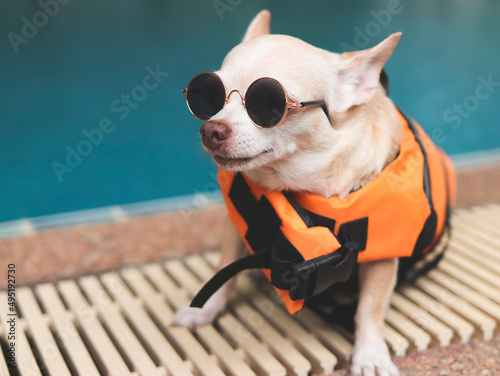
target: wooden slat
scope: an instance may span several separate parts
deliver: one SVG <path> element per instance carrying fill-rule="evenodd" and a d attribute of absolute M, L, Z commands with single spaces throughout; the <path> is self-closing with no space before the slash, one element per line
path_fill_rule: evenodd
<path fill-rule="evenodd" d="M 494 319 L 479 310 L 460 297 L 434 282 L 427 277 L 420 277 L 415 283 L 417 287 L 421 288 L 425 292 L 437 299 L 444 302 L 448 306 L 457 313 L 475 325 L 482 333 L 482 337 L 484 340 L 488 340 L 492 338 L 496 323 Z"/>
<path fill-rule="evenodd" d="M 459 231 L 454 231 L 450 243 L 454 246 L 456 246 L 474 254 L 479 253 L 479 256 L 484 255 L 489 259 L 494 260 L 499 263 L 500 260 L 500 256 L 498 251 L 498 247 L 488 246 L 490 245 L 485 244 L 479 240 L 473 239 L 464 234 Z"/>
<path fill-rule="evenodd" d="M 269 324 L 263 316 L 242 299 L 232 301 L 231 306 L 238 318 L 260 338 L 280 361 L 284 364 L 287 369 L 289 375 L 307 375 L 311 369 L 311 365 L 307 360 L 291 343 Z M 205 282 L 212 277 L 215 271 L 198 255 L 187 257 L 186 263 L 198 276 L 202 280 Z"/>
<path fill-rule="evenodd" d="M 204 257 L 207 261 L 212 267 L 212 268 L 216 269 L 219 267 L 221 256 L 220 252 L 208 252 L 204 254 Z"/>
<path fill-rule="evenodd" d="M 500 233 L 498 226 L 500 226 L 500 219 L 499 217 L 500 209 L 495 209 L 486 205 L 482 206 L 476 206 L 471 208 L 470 211 L 477 215 L 477 221 L 483 223 L 487 222 L 491 228 L 496 229 L 496 233 Z"/>
<path fill-rule="evenodd" d="M 214 354 L 218 356 L 220 362 L 229 374 L 242 375 L 252 375 L 253 371 L 242 361 L 240 357 L 215 328 L 211 325 L 197 327 L 195 331 L 199 337 L 200 341 Z M 186 291 L 181 289 L 165 272 L 158 264 L 151 264 L 143 267 L 142 270 L 160 292 L 165 296 L 168 301 L 176 310 L 188 304 L 189 302 L 189 297 Z"/>
<path fill-rule="evenodd" d="M 494 253 L 497 257 L 500 252 L 496 252 L 483 246 L 475 247 L 468 247 L 462 243 L 459 243 L 455 238 L 449 242 L 452 250 L 451 255 L 446 256 L 452 256 L 456 255 L 473 261 L 478 264 L 487 271 L 490 270 L 496 275 L 500 275 L 500 260 L 496 260 L 488 253 Z"/>
<path fill-rule="evenodd" d="M 216 269 L 210 265 L 202 255 L 193 255 L 186 257 L 185 263 L 204 283 L 210 279 L 215 273 Z"/>
<path fill-rule="evenodd" d="M 270 350 L 273 354 L 285 367 L 288 375 L 307 376 L 311 369 L 311 365 L 303 355 L 285 338 L 265 320 L 263 316 L 249 305 L 241 300 L 233 300 L 231 306 L 237 318 L 259 338 Z"/>
<path fill-rule="evenodd" d="M 460 280 L 462 281 L 470 287 L 476 290 L 478 294 L 483 294 L 498 303 L 500 303 L 500 296 L 498 287 L 492 285 L 483 281 L 472 274 L 471 274 L 466 270 L 460 268 L 447 260 L 442 260 L 439 265 L 439 270 L 443 271 L 447 273 L 451 276 L 459 276 Z"/>
<path fill-rule="evenodd" d="M 139 299 L 134 297 L 123 282 L 116 273 L 110 273 L 101 274 L 101 281 L 107 288 L 113 298 L 120 306 L 121 310 L 128 319 L 128 322 L 132 325 L 143 341 L 148 344 L 148 351 L 153 353 L 164 367 L 174 376 L 185 376 L 192 375 L 176 351 L 165 338 L 144 310 Z M 202 375 L 206 375 L 223 376 L 220 370 L 212 361 L 204 364 L 204 369 L 200 371 Z"/>
<path fill-rule="evenodd" d="M 456 222 L 453 226 L 454 230 L 453 229 L 452 241 L 462 247 L 469 247 L 483 254 L 487 255 L 489 259 L 499 262 L 498 245 L 498 240 L 483 233 L 479 228 L 475 230 L 460 222 Z"/>
<path fill-rule="evenodd" d="M 284 309 L 272 302 L 268 297 L 261 293 L 254 290 L 251 295 L 247 295 L 252 303 L 267 320 L 281 332 L 284 333 L 287 337 L 297 348 L 311 363 L 313 373 L 323 373 L 327 374 L 332 372 L 337 362 L 336 357 L 318 340 L 295 320 L 293 316 L 289 315 Z"/>
<path fill-rule="evenodd" d="M 241 348 L 246 353 L 257 372 L 263 374 L 281 374 L 283 370 L 286 374 L 286 369 L 278 362 L 265 346 L 262 345 L 253 335 L 253 334 L 240 323 L 229 313 L 226 314 L 217 320 L 218 325 L 224 328 L 226 334 L 230 336 Z M 196 277 L 183 263 L 178 260 L 173 260 L 165 262 L 165 268 L 170 275 L 189 292 L 191 296 L 197 293 L 202 286 L 201 280 Z M 231 329 L 236 329 L 240 333 L 244 333 L 244 335 L 231 333 Z"/>
<path fill-rule="evenodd" d="M 17 289 L 17 305 L 20 309 L 29 329 L 29 333 L 36 345 L 48 373 L 52 375 L 62 376 L 66 375 L 70 376 L 71 374 L 52 334 L 49 327 L 47 318 L 41 311 L 31 289 L 27 287 L 22 287 Z"/>
<path fill-rule="evenodd" d="M 430 272 L 427 276 L 435 282 L 448 289 L 469 302 L 499 322 L 500 322 L 500 306 L 486 297 L 477 293 L 478 292 L 470 288 L 455 278 L 449 277 L 444 273 L 437 269 Z"/>
<path fill-rule="evenodd" d="M 9 312 L 8 300 L 8 296 L 6 291 L 0 291 L 0 337 L 4 337 L 5 342 L 6 346 L 5 351 L 6 352 L 0 351 L 0 376 L 9 376 L 10 374 L 7 367 L 7 363 L 4 357 L 4 353 L 7 357 L 8 356 L 10 344 L 13 343 L 15 348 L 16 344 L 15 339 L 9 339 L 10 325 L 8 322 L 10 317 L 9 318 L 9 313 L 13 315 L 15 322 L 14 328 L 18 327 L 18 321 L 19 319 L 16 312 Z M 15 361 L 13 366 L 16 366 Z"/>
<path fill-rule="evenodd" d="M 213 361 L 212 357 L 207 353 L 188 329 L 180 327 L 171 327 L 170 323 L 174 313 L 166 304 L 163 298 L 163 295 L 155 291 L 138 270 L 129 268 L 123 271 L 123 275 L 137 294 L 140 294 L 148 308 L 165 330 L 169 332 L 173 339 L 195 366 L 200 371 L 206 363 Z M 197 328 L 196 331 L 203 342 L 206 341 L 209 348 L 218 357 L 219 361 L 227 373 L 231 375 L 253 375 L 252 371 L 214 328 L 210 327 Z"/>
<path fill-rule="evenodd" d="M 34 355 L 30 347 L 24 328 L 25 326 L 23 320 L 16 316 L 16 339 L 15 343 L 16 347 L 16 363 L 15 365 L 18 371 L 21 376 L 41 376 L 42 374 L 38 366 Z M 10 342 L 7 337 L 10 328 L 6 326 L 10 317 L 8 316 L 9 312 L 7 304 L 8 300 L 7 299 L 8 296 L 6 291 L 0 291 L 0 321 L 3 326 L 3 334 L 5 341 Z M 9 375 L 8 371 L 6 375 Z"/>
<path fill-rule="evenodd" d="M 8 370 L 6 361 L 4 357 L 3 352 L 0 352 L 0 376 L 9 376 L 10 374 Z"/>
<path fill-rule="evenodd" d="M 479 220 L 473 212 L 469 211 L 460 213 L 456 216 L 452 216 L 453 220 L 452 224 L 460 229 L 460 232 L 466 234 L 471 237 L 487 244 L 494 247 L 496 246 L 500 236 L 498 233 L 498 228 L 488 223 L 488 221 L 483 220 L 479 222 Z"/>
<path fill-rule="evenodd" d="M 435 318 L 425 310 L 402 295 L 398 292 L 395 292 L 391 299 L 391 305 L 401 312 L 415 323 L 430 333 L 436 340 L 439 346 L 446 346 L 450 344 L 453 337 L 453 330 Z"/>
<path fill-rule="evenodd" d="M 439 301 L 432 298 L 412 285 L 406 284 L 398 288 L 401 294 L 414 302 L 419 306 L 424 308 L 431 314 L 440 320 L 455 331 L 464 343 L 468 342 L 474 332 L 474 326 L 452 311 L 446 306 Z"/>
<path fill-rule="evenodd" d="M 86 375 L 91 376 L 100 374 L 76 328 L 71 318 L 72 314 L 65 309 L 53 284 L 47 283 L 36 286 L 36 291 L 50 318 L 55 331 L 70 358 L 73 365 L 79 375 Z"/>
<path fill-rule="evenodd" d="M 277 376 L 283 376 L 287 373 L 286 368 L 277 361 L 266 348 L 263 343 L 257 340 L 248 329 L 239 322 L 233 315 L 226 313 L 219 317 L 217 323 L 227 336 L 229 338 L 237 344 L 247 355 L 247 359 L 258 375 Z"/>
<path fill-rule="evenodd" d="M 186 305 L 189 301 L 189 297 L 187 291 L 179 287 L 165 272 L 160 265 L 156 264 L 148 264 L 141 269 L 145 274 L 153 283 L 156 287 L 169 301 L 175 310 L 177 310 Z"/>
<path fill-rule="evenodd" d="M 386 318 L 386 322 L 394 328 L 401 334 L 409 340 L 410 340 L 415 347 L 417 351 L 421 351 L 427 349 L 431 341 L 430 335 L 415 324 L 414 323 L 392 307 L 387 310 Z"/>
<path fill-rule="evenodd" d="M 174 314 L 171 309 L 166 303 L 164 296 L 160 292 L 156 291 L 150 283 L 138 269 L 129 267 L 122 270 L 121 275 L 135 295 L 139 296 L 147 310 L 151 313 L 164 329 L 169 329 L 170 327 L 171 320 Z"/>
<path fill-rule="evenodd" d="M 144 375 L 159 376 L 163 376 L 166 374 L 165 370 L 157 367 L 137 338 L 132 331 L 121 314 L 117 303 L 113 302 L 100 283 L 97 277 L 93 276 L 88 276 L 80 279 L 80 284 L 92 304 L 97 310 L 101 318 L 110 332 L 118 343 L 126 355 L 129 361 L 137 372 Z M 111 289 L 121 289 L 117 285 Z"/>
<path fill-rule="evenodd" d="M 196 328 L 196 334 L 205 347 L 208 348 L 211 353 L 217 356 L 221 365 L 225 371 L 227 375 L 240 376 L 254 376 L 255 373 L 243 359 L 240 355 L 242 352 L 236 352 L 220 333 L 211 325 L 207 325 Z"/>
<path fill-rule="evenodd" d="M 24 328 L 25 325 L 19 325 L 23 322 L 20 322 L 18 327 L 16 331 L 16 366 L 22 376 L 35 376 L 42 375 L 30 346 Z"/>
<path fill-rule="evenodd" d="M 404 356 L 407 352 L 410 346 L 409 341 L 395 330 L 386 323 L 385 323 L 383 327 L 383 334 L 384 338 L 388 345 L 390 350 L 397 356 Z"/>
<path fill-rule="evenodd" d="M 479 230 L 483 233 L 487 234 L 500 241 L 500 231 L 498 219 L 498 213 L 494 214 L 490 210 L 485 211 L 480 209 L 476 207 L 471 209 L 467 211 L 459 211 L 454 214 L 460 222 L 463 222 L 464 224 L 468 224 Z"/>
<path fill-rule="evenodd" d="M 214 359 L 199 343 L 190 330 L 182 327 L 175 327 L 169 326 L 174 313 L 166 303 L 162 294 L 153 289 L 151 285 L 137 269 L 132 268 L 128 268 L 122 271 L 122 275 L 129 285 L 134 291 L 136 295 L 140 295 L 148 311 L 153 315 L 155 319 L 169 335 L 172 339 L 185 355 L 193 364 L 196 369 L 198 374 L 203 374 L 205 366 L 208 364 L 211 368 Z M 204 331 L 200 336 L 200 340 L 210 338 L 208 347 L 217 357 L 226 374 L 233 375 L 252 375 L 253 373 L 249 367 L 216 331 L 212 326 L 209 332 Z"/>
<path fill-rule="evenodd" d="M 330 325 L 328 324 L 315 313 L 307 307 L 295 314 L 295 318 L 308 330 L 320 339 L 322 343 L 332 351 L 336 356 L 339 362 L 343 366 L 347 366 L 351 356 L 353 348 L 352 343 Z"/>
<path fill-rule="evenodd" d="M 98 318 L 95 309 L 89 305 L 75 281 L 71 280 L 65 280 L 58 283 L 57 287 L 68 306 L 74 314 L 77 324 L 80 328 L 94 351 L 93 352 L 99 359 L 107 374 L 113 376 L 137 376 L 137 373 L 132 373 L 129 369 L 122 357 L 110 339 Z"/>
<path fill-rule="evenodd" d="M 254 317 L 261 322 L 261 325 L 268 329 L 265 333 L 272 333 L 272 326 L 268 324 L 266 320 L 270 320 L 270 323 L 281 331 L 293 345 L 297 347 L 300 353 L 291 352 L 292 357 L 297 365 L 293 366 L 285 361 L 292 369 L 305 369 L 306 365 L 304 362 L 306 357 L 311 364 L 313 373 L 331 373 L 334 367 L 337 362 L 335 357 L 316 339 L 298 326 L 291 316 L 287 314 L 283 315 L 274 312 L 281 309 L 268 298 L 258 292 L 253 283 L 246 275 L 240 275 L 237 280 L 238 289 L 246 296 L 246 300 L 250 301 L 259 311 L 262 316 L 258 316 L 254 310 Z M 203 280 L 208 280 L 215 272 L 215 268 L 200 257 L 189 257 L 186 262 L 199 276 Z M 276 346 L 273 340 L 267 340 L 268 346 L 272 347 L 276 353 L 280 352 L 280 346 Z M 280 315 L 280 320 L 273 319 L 273 316 Z M 237 304 L 246 305 L 240 301 Z M 247 306 L 245 310 L 251 310 Z M 281 325 L 276 324 L 277 320 Z M 282 360 L 284 355 L 280 355 Z"/>
<path fill-rule="evenodd" d="M 196 278 L 194 274 L 179 260 L 170 260 L 172 261 L 167 261 L 164 265 L 169 275 L 179 283 L 186 289 L 190 297 L 194 296 L 199 290 L 203 285 L 200 279 Z"/>
<path fill-rule="evenodd" d="M 8 370 L 6 361 L 4 357 L 4 355 L 2 351 L 0 351 L 0 376 L 9 376 L 10 374 Z M 6 342 L 9 343 L 10 341 Z"/>
<path fill-rule="evenodd" d="M 491 270 L 487 268 L 481 263 L 476 261 L 474 258 L 466 257 L 459 253 L 453 251 L 461 246 L 454 244 L 450 244 L 450 252 L 445 254 L 444 259 L 449 261 L 472 273 L 476 276 L 488 283 L 492 284 L 494 286 L 500 286 L 500 275 Z"/>

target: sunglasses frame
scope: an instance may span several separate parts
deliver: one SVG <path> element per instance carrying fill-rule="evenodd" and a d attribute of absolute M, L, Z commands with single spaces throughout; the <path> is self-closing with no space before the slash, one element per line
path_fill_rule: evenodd
<path fill-rule="evenodd" d="M 320 100 L 301 102 L 295 102 L 290 99 L 284 86 L 276 79 L 269 77 L 261 77 L 254 81 L 247 89 L 244 97 L 239 90 L 235 89 L 229 92 L 229 94 L 226 86 L 222 78 L 213 72 L 201 72 L 193 77 L 186 88 L 182 90 L 186 97 L 186 103 L 189 110 L 194 117 L 200 120 L 204 121 L 207 119 L 203 119 L 194 114 L 190 107 L 187 95 L 188 95 L 188 90 L 192 82 L 201 75 L 207 74 L 217 77 L 224 87 L 226 97 L 225 98 L 224 104 L 221 109 L 221 111 L 229 101 L 232 94 L 237 93 L 240 97 L 244 108 L 252 124 L 259 128 L 267 128 L 265 129 L 276 127 L 284 121 L 288 114 L 289 110 L 312 106 L 320 106 L 329 120 L 330 122 L 328 109 L 324 101 Z M 246 106 L 245 99 L 248 93 L 248 92 L 255 83 L 264 79 L 271 80 L 277 83 L 281 88 L 285 96 L 286 105 L 285 110 L 280 120 L 276 124 L 269 126 L 263 126 L 254 122 L 248 113 Z"/>

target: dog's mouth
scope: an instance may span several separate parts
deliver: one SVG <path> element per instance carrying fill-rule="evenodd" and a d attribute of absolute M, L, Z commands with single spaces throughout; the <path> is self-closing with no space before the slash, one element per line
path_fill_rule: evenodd
<path fill-rule="evenodd" d="M 212 157 L 215 162 L 217 166 L 225 169 L 234 169 L 242 167 L 246 165 L 257 158 L 272 151 L 272 148 L 264 151 L 253 156 L 237 157 L 232 157 L 224 155 L 213 155 Z"/>

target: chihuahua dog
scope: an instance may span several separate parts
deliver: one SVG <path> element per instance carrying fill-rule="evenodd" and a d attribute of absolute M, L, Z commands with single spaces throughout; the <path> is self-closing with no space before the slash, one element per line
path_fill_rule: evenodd
<path fill-rule="evenodd" d="M 397 157 L 403 135 L 394 104 L 388 97 L 379 80 L 384 65 L 393 52 L 402 33 L 394 33 L 372 49 L 338 54 L 314 47 L 298 39 L 288 36 L 270 34 L 270 13 L 264 10 L 260 12 L 250 24 L 241 43 L 229 52 L 217 74 L 226 86 L 226 102 L 220 111 L 207 118 L 200 131 L 204 148 L 219 168 L 234 171 L 243 171 L 248 178 L 271 191 L 305 191 L 328 198 L 334 196 L 344 198 L 369 182 Z M 398 375 L 399 371 L 392 361 L 383 336 L 384 317 L 397 279 L 398 258 L 359 263 L 359 301 L 355 319 L 355 342 L 351 362 L 351 375 Z M 313 106 L 305 108 L 290 108 L 277 127 L 259 126 L 246 106 L 243 94 L 253 82 L 263 77 L 272 77 L 284 86 L 290 99 L 300 101 L 322 101 L 328 106 Z M 173 323 L 191 328 L 212 322 L 225 308 L 230 284 L 225 284 L 200 308 L 185 307 L 177 312 Z M 234 261 L 239 255 L 243 243 L 229 221 L 222 242 L 222 267 Z"/>

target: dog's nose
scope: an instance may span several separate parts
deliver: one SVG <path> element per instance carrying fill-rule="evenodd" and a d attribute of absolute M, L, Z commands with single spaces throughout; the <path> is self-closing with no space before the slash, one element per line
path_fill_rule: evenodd
<path fill-rule="evenodd" d="M 226 124 L 222 122 L 218 121 L 207 121 L 202 125 L 200 129 L 200 133 L 202 137 L 202 142 L 204 146 L 213 151 L 214 151 L 220 148 L 226 139 L 228 139 L 231 133 L 231 128 Z"/>

